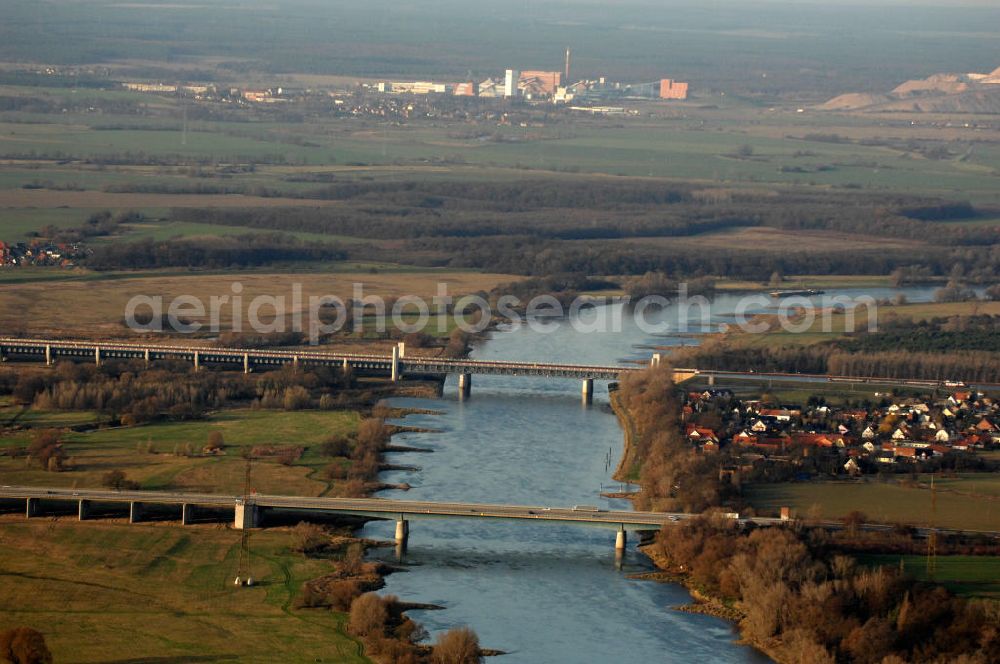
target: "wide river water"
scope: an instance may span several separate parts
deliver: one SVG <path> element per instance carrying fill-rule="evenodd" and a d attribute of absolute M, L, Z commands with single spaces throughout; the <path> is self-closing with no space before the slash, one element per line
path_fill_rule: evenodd
<path fill-rule="evenodd" d="M 735 643 L 736 630 L 723 620 L 675 611 L 671 607 L 691 601 L 684 587 L 627 578 L 630 573 L 652 569 L 647 559 L 637 552 L 633 535 L 621 569 L 615 567 L 614 531 L 579 527 L 454 520 L 412 520 L 404 572 L 388 575 L 386 592 L 407 601 L 441 604 L 444 611 L 421 611 L 411 614 L 433 634 L 464 623 L 475 629 L 483 646 L 508 651 L 496 664 L 530 663 L 648 661 L 671 662 L 767 662 L 762 654 Z M 471 397 L 461 402 L 454 377 L 449 377 L 442 399 L 393 399 L 393 405 L 435 410 L 439 414 L 407 416 L 401 423 L 438 432 L 399 434 L 393 443 L 433 449 L 433 453 L 394 453 L 387 456 L 390 463 L 419 466 L 419 470 L 383 472 L 384 481 L 409 483 L 410 491 L 384 491 L 381 496 L 417 500 L 463 501 L 558 506 L 581 504 L 630 510 L 630 502 L 600 498 L 601 490 L 620 486 L 610 478 L 622 452 L 623 434 L 608 406 L 606 384 L 598 382 L 592 406 L 583 407 L 578 380 L 474 376 Z M 553 323 L 551 332 L 540 332 L 524 324 L 497 331 L 472 354 L 479 359 L 611 364 L 650 357 L 653 347 L 695 342 L 689 337 L 641 330 L 631 315 L 623 315 L 621 331 L 584 332 L 578 326 L 616 313 L 620 304 L 582 311 L 577 321 L 562 319 Z M 901 292 L 912 302 L 930 300 L 932 288 L 909 288 L 901 290 L 838 291 L 849 296 L 865 294 L 884 299 Z M 729 321 L 740 297 L 727 294 L 714 298 L 709 328 Z M 372 522 L 362 531 L 365 536 L 392 540 L 393 522 Z M 675 305 L 646 316 L 649 323 L 676 322 L 684 314 Z M 394 561 L 392 549 L 382 549 L 376 555 Z M 766 305 L 750 307 L 750 312 L 768 309 Z M 704 330 L 701 322 L 688 333 Z M 688 313 L 702 320 L 696 309 Z"/>

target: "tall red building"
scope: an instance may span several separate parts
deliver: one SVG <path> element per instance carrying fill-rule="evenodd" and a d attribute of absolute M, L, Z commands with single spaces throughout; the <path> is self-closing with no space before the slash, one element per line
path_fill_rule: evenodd
<path fill-rule="evenodd" d="M 672 79 L 662 79 L 660 83 L 660 91 L 659 95 L 661 99 L 668 99 L 683 100 L 687 98 L 688 92 L 688 83 L 684 82 L 676 81 Z"/>

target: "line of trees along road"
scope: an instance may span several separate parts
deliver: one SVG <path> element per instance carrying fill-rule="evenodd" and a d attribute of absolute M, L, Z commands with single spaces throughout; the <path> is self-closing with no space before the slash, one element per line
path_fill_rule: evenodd
<path fill-rule="evenodd" d="M 901 322 L 871 333 L 865 332 L 845 338 L 809 346 L 745 347 L 726 339 L 713 340 L 701 346 L 677 350 L 671 360 L 680 366 L 695 366 L 706 369 L 770 372 L 787 372 L 936 380 L 957 380 L 1000 383 L 1000 316 L 980 316 L 971 318 L 942 318 L 915 324 Z"/>

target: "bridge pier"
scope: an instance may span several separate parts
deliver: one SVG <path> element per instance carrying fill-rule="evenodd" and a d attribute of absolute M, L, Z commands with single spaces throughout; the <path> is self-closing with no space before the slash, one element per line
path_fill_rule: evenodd
<path fill-rule="evenodd" d="M 151 359 L 151 355 L 150 351 L 148 348 L 144 349 L 144 362 L 146 367 L 150 366 Z"/>
<path fill-rule="evenodd" d="M 129 523 L 131 524 L 138 523 L 142 517 L 143 509 L 142 510 L 143 505 L 141 503 L 134 501 L 130 501 L 129 506 Z"/>
<path fill-rule="evenodd" d="M 258 525 L 259 515 L 257 507 L 255 504 L 238 501 L 235 506 L 234 528 L 239 530 L 256 528 Z"/>
<path fill-rule="evenodd" d="M 408 540 L 409 528 L 407 520 L 401 518 L 396 523 L 395 536 L 396 544 L 405 547 Z"/>
<path fill-rule="evenodd" d="M 582 380 L 582 399 L 585 404 L 591 404 L 593 399 L 593 392 L 594 380 L 590 378 Z"/>
<path fill-rule="evenodd" d="M 194 506 L 185 502 L 182 506 L 181 517 L 181 525 L 189 525 L 193 522 L 194 516 Z"/>
<path fill-rule="evenodd" d="M 391 381 L 396 382 L 400 379 L 399 356 L 399 346 L 392 347 L 391 360 Z"/>
<path fill-rule="evenodd" d="M 200 370 L 200 354 L 198 351 L 194 351 L 193 356 L 193 367 L 196 372 Z"/>
<path fill-rule="evenodd" d="M 627 534 L 623 526 L 617 531 L 616 536 L 615 547 L 616 551 L 624 551 L 626 547 L 627 543 Z"/>
<path fill-rule="evenodd" d="M 82 521 L 86 520 L 89 516 L 90 509 L 90 501 L 81 499 L 78 503 L 78 520 Z"/>
<path fill-rule="evenodd" d="M 45 349 L 45 365 L 52 365 L 52 352 L 51 345 L 46 344 Z"/>
<path fill-rule="evenodd" d="M 464 373 L 459 375 L 458 380 L 459 396 L 461 400 L 471 395 L 472 381 L 472 374 Z"/>
<path fill-rule="evenodd" d="M 251 373 L 251 366 L 250 362 L 249 353 L 244 353 L 243 358 L 243 369 L 245 375 Z"/>
<path fill-rule="evenodd" d="M 342 372 L 346 374 L 350 370 L 350 366 L 349 362 L 347 358 L 344 358 L 342 362 Z"/>
<path fill-rule="evenodd" d="M 100 367 L 101 361 L 101 351 L 99 346 L 95 346 L 94 353 L 95 365 Z"/>
<path fill-rule="evenodd" d="M 297 355 L 293 355 L 292 360 L 292 364 L 294 369 L 297 370 L 299 367 L 299 356 Z"/>
<path fill-rule="evenodd" d="M 39 498 L 26 498 L 26 510 L 25 514 L 28 519 L 32 518 L 37 516 L 39 512 Z"/>

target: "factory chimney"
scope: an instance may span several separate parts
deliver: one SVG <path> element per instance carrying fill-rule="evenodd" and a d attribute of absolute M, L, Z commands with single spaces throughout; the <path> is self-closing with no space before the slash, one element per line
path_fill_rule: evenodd
<path fill-rule="evenodd" d="M 570 81 L 570 73 L 571 51 L 569 47 L 566 50 L 565 62 L 564 81 L 564 85 L 569 85 Z"/>

